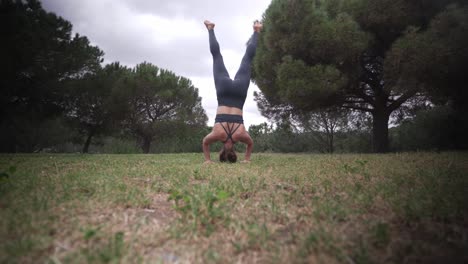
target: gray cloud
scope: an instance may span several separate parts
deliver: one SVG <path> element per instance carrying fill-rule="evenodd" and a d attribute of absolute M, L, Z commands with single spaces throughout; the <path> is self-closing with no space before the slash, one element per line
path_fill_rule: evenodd
<path fill-rule="evenodd" d="M 132 66 L 145 61 L 175 72 L 176 74 L 190 78 L 199 89 L 203 104 L 212 122 L 212 113 L 216 107 L 216 97 L 214 93 L 214 84 L 212 80 L 212 62 L 208 44 L 208 35 L 202 21 L 206 19 L 216 22 L 216 35 L 220 43 L 226 66 L 232 75 L 236 72 L 245 49 L 245 44 L 252 31 L 251 25 L 253 20 L 261 17 L 271 0 L 261 0 L 251 1 L 247 0 L 229 1 L 201 0 L 197 1 L 177 0 L 166 1 L 130 0 L 42 0 L 43 6 L 46 10 L 56 13 L 72 23 L 74 32 L 87 36 L 93 44 L 105 51 L 105 63 L 118 61 L 125 65 Z M 256 111 L 255 120 L 264 120 L 260 117 L 253 96 L 249 95 L 243 109 L 251 114 Z M 249 94 L 253 93 L 254 86 L 250 86 Z"/>
<path fill-rule="evenodd" d="M 237 1 L 222 1 L 216 0 L 194 1 L 181 0 L 161 1 L 135 0 L 122 0 L 126 5 L 140 13 L 144 13 L 146 12 L 153 13 L 164 16 L 172 16 L 182 14 L 219 14 L 220 16 L 225 15 L 227 11 L 237 13 L 245 10 L 252 2 L 243 0 Z"/>

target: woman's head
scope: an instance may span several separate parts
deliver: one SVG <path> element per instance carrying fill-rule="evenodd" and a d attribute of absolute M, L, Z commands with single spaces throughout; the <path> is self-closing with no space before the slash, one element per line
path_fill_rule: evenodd
<path fill-rule="evenodd" d="M 233 146 L 230 148 L 223 147 L 219 155 L 219 158 L 220 162 L 226 162 L 235 163 L 237 160 L 237 156 L 234 150 Z"/>

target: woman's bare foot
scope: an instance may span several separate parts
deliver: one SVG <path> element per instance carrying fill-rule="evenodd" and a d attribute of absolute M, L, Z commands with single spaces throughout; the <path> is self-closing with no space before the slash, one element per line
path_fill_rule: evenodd
<path fill-rule="evenodd" d="M 215 25 L 215 24 L 207 20 L 205 20 L 204 23 L 207 29 L 210 30 L 214 29 Z"/>
<path fill-rule="evenodd" d="M 263 25 L 260 21 L 256 20 L 254 23 L 253 28 L 255 32 L 260 32 L 262 30 L 263 26 Z"/>

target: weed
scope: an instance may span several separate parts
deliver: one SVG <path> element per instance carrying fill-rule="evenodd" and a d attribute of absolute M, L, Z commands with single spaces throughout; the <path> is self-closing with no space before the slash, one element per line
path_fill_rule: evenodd
<path fill-rule="evenodd" d="M 83 235 L 83 239 L 87 241 L 91 239 L 97 235 L 100 229 L 101 228 L 88 228 L 83 230 L 82 229 Z"/>
<path fill-rule="evenodd" d="M 252 249 L 257 249 L 257 250 L 267 246 L 267 242 L 269 241 L 270 235 L 268 228 L 265 223 L 260 224 L 256 223 L 250 223 L 246 225 L 246 230 L 248 237 L 248 247 Z"/>
<path fill-rule="evenodd" d="M 360 235 L 358 242 L 358 244 L 353 255 L 353 259 L 355 263 L 362 264 L 364 264 L 371 263 L 370 256 L 369 257 L 368 247 L 363 237 L 361 236 Z"/>
<path fill-rule="evenodd" d="M 369 162 L 366 160 L 362 160 L 358 159 L 354 161 L 354 164 L 350 164 L 346 163 L 343 164 L 343 170 L 347 173 L 353 174 L 356 173 L 361 172 L 359 173 L 364 173 L 366 168 L 366 164 Z"/>
<path fill-rule="evenodd" d="M 217 252 L 211 248 L 209 248 L 204 254 L 204 259 L 205 259 L 207 263 L 222 263 L 221 260 L 221 255 Z"/>
<path fill-rule="evenodd" d="M 0 183 L 3 180 L 7 180 L 9 179 L 11 174 L 15 173 L 16 169 L 16 167 L 14 166 L 10 166 L 7 171 L 0 171 Z"/>
<path fill-rule="evenodd" d="M 210 235 L 214 230 L 217 224 L 227 221 L 228 217 L 224 210 L 226 206 L 226 201 L 229 197 L 229 195 L 226 191 L 220 190 L 213 192 L 203 187 L 193 188 L 193 193 L 186 191 L 182 192 L 177 190 L 172 190 L 168 199 L 169 201 L 173 200 L 175 203 L 175 209 L 181 213 L 183 221 L 193 227 L 193 232 L 198 229 L 202 229 L 206 235 Z"/>
<path fill-rule="evenodd" d="M 299 262 L 309 262 L 305 260 L 307 260 L 310 255 L 317 255 L 319 259 L 318 262 L 327 262 L 329 261 L 320 260 L 320 257 L 327 255 L 333 259 L 341 259 L 343 254 L 341 250 L 336 246 L 336 242 L 332 235 L 327 232 L 321 228 L 309 231 L 306 236 L 303 237 L 301 242 L 300 242 L 297 254 Z"/>
<path fill-rule="evenodd" d="M 82 250 L 83 255 L 86 256 L 87 263 L 91 263 L 102 262 L 100 263 L 118 262 L 122 258 L 125 253 L 125 249 L 124 234 L 123 232 L 116 232 L 112 237 L 108 238 L 107 242 L 102 245 L 90 243 L 88 247 Z"/>
<path fill-rule="evenodd" d="M 389 225 L 386 223 L 382 223 L 380 222 L 373 226 L 371 231 L 373 235 L 376 246 L 381 247 L 385 247 L 389 244 L 390 240 L 390 236 Z"/>

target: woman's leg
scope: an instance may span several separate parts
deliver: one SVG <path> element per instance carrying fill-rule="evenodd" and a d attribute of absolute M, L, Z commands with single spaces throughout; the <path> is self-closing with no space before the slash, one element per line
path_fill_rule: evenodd
<path fill-rule="evenodd" d="M 257 44 L 258 32 L 254 32 L 247 45 L 246 51 L 242 59 L 241 64 L 238 71 L 235 76 L 233 83 L 234 89 L 238 90 L 238 92 L 246 96 L 248 88 L 250 84 L 251 72 L 251 64 L 254 57 Z"/>
<path fill-rule="evenodd" d="M 223 58 L 220 52 L 220 47 L 215 35 L 214 30 L 214 24 L 208 21 L 205 21 L 205 24 L 207 27 L 209 35 L 209 39 L 210 51 L 212 55 L 213 59 L 213 74 L 216 88 L 218 89 L 218 85 L 222 85 L 222 81 L 226 81 L 227 79 L 231 82 L 228 72 L 224 64 Z"/>

